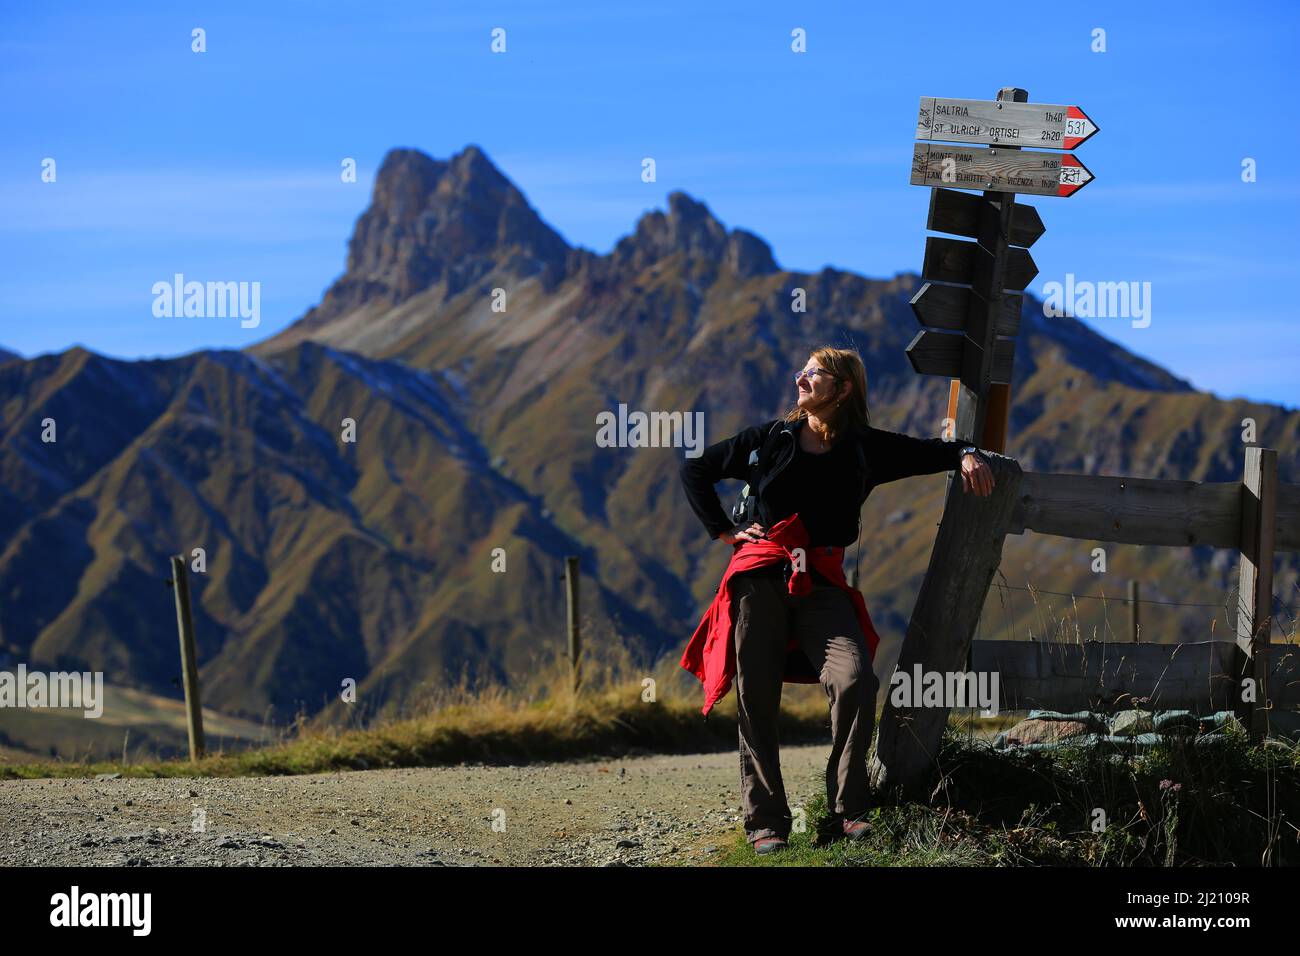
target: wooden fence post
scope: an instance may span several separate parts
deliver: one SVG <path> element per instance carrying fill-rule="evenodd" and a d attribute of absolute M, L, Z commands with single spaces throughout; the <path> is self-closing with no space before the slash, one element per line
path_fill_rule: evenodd
<path fill-rule="evenodd" d="M 581 643 L 579 620 L 579 557 L 569 555 L 565 560 L 565 572 L 567 615 L 568 655 L 571 667 L 573 693 L 576 697 L 581 685 L 581 673 L 580 669 Z"/>
<path fill-rule="evenodd" d="M 175 593 L 176 608 L 187 718 L 188 740 L 191 760 L 196 761 L 206 755 L 206 748 L 201 709 L 200 690 L 187 570 L 184 557 L 178 555 L 171 558 L 172 572 L 172 583 Z"/>
<path fill-rule="evenodd" d="M 1277 502 L 1277 450 L 1257 447 L 1247 447 L 1241 495 L 1241 525 L 1239 587 L 1236 640 L 1238 649 L 1239 681 L 1254 680 L 1254 702 L 1243 701 L 1241 684 L 1237 690 L 1237 713 L 1247 727 L 1251 741 L 1260 742 L 1267 734 L 1270 703 L 1267 682 L 1270 659 L 1270 637 L 1272 617 L 1273 561 L 1275 545 Z"/>
<path fill-rule="evenodd" d="M 924 672 L 964 672 L 971 643 L 992 580 L 1001 560 L 1003 543 L 1018 498 L 1021 470 L 1016 460 L 991 453 L 988 457 L 995 479 L 995 489 L 987 498 L 963 490 L 962 481 L 951 480 L 926 575 L 919 592 L 896 668 L 910 677 L 918 664 Z M 881 717 L 876 752 L 869 763 L 872 787 L 914 793 L 928 781 L 936 766 L 935 762 L 949 713 L 947 706 L 894 707 L 889 689 L 892 675 L 884 675 L 886 700 Z"/>

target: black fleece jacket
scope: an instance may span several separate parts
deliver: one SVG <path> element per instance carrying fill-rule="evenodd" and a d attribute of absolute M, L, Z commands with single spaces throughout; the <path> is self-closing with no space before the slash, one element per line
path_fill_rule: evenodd
<path fill-rule="evenodd" d="M 869 426 L 858 435 L 844 434 L 829 451 L 817 455 L 803 451 L 797 442 L 804 420 L 775 426 L 786 434 L 779 435 L 769 472 L 775 475 L 760 497 L 759 514 L 766 517 L 767 527 L 798 511 L 813 545 L 850 546 L 857 536 L 860 507 L 873 487 L 908 476 L 959 469 L 962 442 L 918 438 Z M 733 527 L 716 494 L 715 484 L 725 477 L 745 481 L 750 477 L 749 455 L 760 447 L 775 419 L 749 427 L 733 437 L 707 447 L 698 458 L 685 458 L 678 470 L 692 508 L 713 538 Z M 865 493 L 852 447 L 851 442 L 860 442 L 867 470 Z"/>

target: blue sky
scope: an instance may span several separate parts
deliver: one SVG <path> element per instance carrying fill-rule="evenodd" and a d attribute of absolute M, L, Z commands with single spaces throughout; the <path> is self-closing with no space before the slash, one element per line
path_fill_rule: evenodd
<path fill-rule="evenodd" d="M 724 223 L 763 235 L 782 267 L 813 271 L 827 265 L 878 277 L 921 268 L 928 189 L 907 184 L 916 112 L 921 95 L 991 99 L 1002 85 L 1024 86 L 1036 102 L 1079 104 L 1103 129 L 1076 152 L 1098 178 L 1075 197 L 1034 199 L 1048 230 L 1032 251 L 1041 271 L 1031 290 L 1053 280 L 1151 282 L 1151 324 L 1141 329 L 1122 317 L 1087 320 L 1094 328 L 1212 392 L 1300 406 L 1296 369 L 1300 351 L 1299 131 L 1289 102 L 1296 85 L 1300 6 L 1291 2 L 1083 3 L 978 13 L 978 4 L 778 3 L 380 3 L 5 3 L 0 16 L 0 344 L 30 355 L 79 343 L 118 356 L 174 355 L 205 346 L 243 347 L 299 317 L 343 269 L 348 236 L 386 149 L 410 145 L 442 158 L 476 142 L 569 242 L 603 252 L 676 188 L 703 200 Z M 179 272 L 192 279 L 261 282 L 261 326 L 245 330 L 235 318 L 155 318 L 151 286 Z M 338 171 L 344 157 L 356 158 L 360 181 L 343 184 Z M 656 158 L 658 182 L 641 182 L 641 159 Z M 490 52 L 494 27 L 506 29 L 506 54 Z M 207 53 L 190 51 L 194 27 L 206 29 Z M 790 51 L 794 28 L 806 30 L 807 53 Z M 57 182 L 40 181 L 45 157 L 57 162 Z M 1257 182 L 1240 179 L 1245 158 L 1256 160 Z M 1092 52 L 1096 28 L 1105 30 L 1106 52 Z"/>

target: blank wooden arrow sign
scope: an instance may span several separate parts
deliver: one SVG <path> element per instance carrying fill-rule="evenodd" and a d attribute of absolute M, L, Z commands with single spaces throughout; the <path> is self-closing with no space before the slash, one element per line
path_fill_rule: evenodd
<path fill-rule="evenodd" d="M 992 101 L 921 97 L 916 139 L 1012 146 L 1031 148 L 1074 149 L 1100 130 L 1081 108 L 1072 105 L 1036 104 L 997 100 Z"/>
<path fill-rule="evenodd" d="M 922 275 L 922 279 L 967 284 L 983 290 L 990 287 L 993 256 L 975 242 L 939 237 L 927 237 Z M 1022 292 L 1039 271 L 1028 250 L 1017 247 L 1007 247 L 1003 289 L 1015 292 Z"/>
<path fill-rule="evenodd" d="M 975 238 L 990 252 L 994 250 L 993 236 L 982 234 L 982 223 L 996 224 L 997 216 L 981 216 L 984 206 L 993 204 L 981 196 L 950 189 L 936 188 L 932 190 L 927 226 L 930 230 Z M 1013 246 L 1031 247 L 1046 231 L 1036 208 L 1025 204 L 1014 203 L 1010 228 L 1007 240 Z"/>
<path fill-rule="evenodd" d="M 920 374 L 959 378 L 967 382 L 977 375 L 982 349 L 965 335 L 941 332 L 933 329 L 922 329 L 905 349 L 906 353 L 915 371 Z M 990 381 L 994 383 L 1010 383 L 1014 358 L 1014 343 L 1008 339 L 996 339 Z"/>
<path fill-rule="evenodd" d="M 909 302 L 920 325 L 940 329 L 965 332 L 968 328 L 972 309 L 983 307 L 983 300 L 971 289 L 964 286 L 948 285 L 926 282 Z M 1018 334 L 1023 298 L 1020 294 L 1004 294 L 999 305 L 996 335 L 1013 336 Z"/>
<path fill-rule="evenodd" d="M 1066 197 L 1071 196 L 1095 177 L 1073 154 L 998 148 L 963 147 L 916 143 L 910 183 L 914 185 Z"/>

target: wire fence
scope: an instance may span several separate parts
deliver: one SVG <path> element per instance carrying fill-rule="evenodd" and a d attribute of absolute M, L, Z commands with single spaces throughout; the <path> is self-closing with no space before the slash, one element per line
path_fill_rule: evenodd
<path fill-rule="evenodd" d="M 1211 608 L 1223 612 L 1223 623 L 1227 634 L 1236 635 L 1236 619 L 1233 613 L 1238 604 L 1238 587 L 1231 588 L 1224 600 L 1217 602 L 1176 601 L 1139 597 L 1135 602 L 1126 595 L 1117 596 L 1057 591 L 1034 587 L 1031 583 L 1023 586 L 1009 584 L 1000 570 L 996 574 L 1001 580 L 992 581 L 992 588 L 997 589 L 1002 605 L 1008 616 L 1005 630 L 1013 635 L 1017 634 L 1016 621 L 1017 612 L 1010 592 L 1023 592 L 1033 597 L 1034 613 L 1042 612 L 1036 597 L 1042 595 L 1069 598 L 1072 603 L 1078 600 L 1102 601 L 1104 628 L 1116 642 L 1133 642 L 1132 635 L 1126 638 L 1118 635 L 1111 626 L 1107 612 L 1113 603 L 1127 609 L 1134 604 L 1161 607 L 1194 608 Z M 1297 637 L 1296 612 L 1300 605 L 1285 604 L 1274 594 L 1272 601 L 1271 625 L 1286 642 Z M 984 622 L 982 616 L 976 635 L 977 640 L 993 639 L 983 636 Z M 1040 632 L 1045 636 L 1051 625 L 1040 620 Z M 1078 632 L 1078 615 L 1076 606 L 1075 621 L 1076 637 L 1082 639 Z M 1029 632 L 1032 639 L 1035 631 L 1031 625 Z M 1139 636 L 1142 629 L 1139 624 Z"/>

